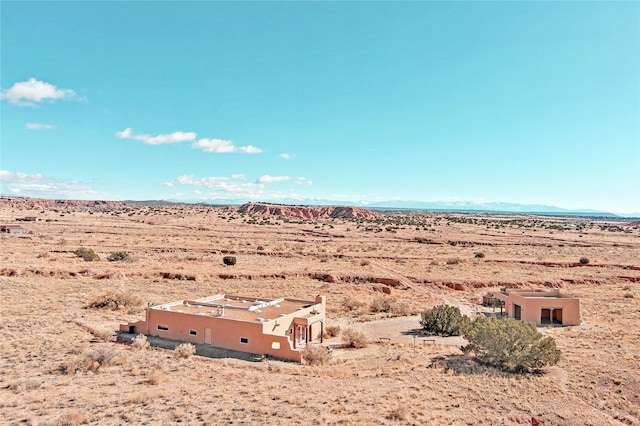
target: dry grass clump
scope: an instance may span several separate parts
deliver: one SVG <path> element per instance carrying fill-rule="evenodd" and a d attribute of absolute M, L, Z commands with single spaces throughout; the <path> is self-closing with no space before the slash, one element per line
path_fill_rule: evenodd
<path fill-rule="evenodd" d="M 143 301 L 141 298 L 130 293 L 120 293 L 108 292 L 105 294 L 97 297 L 90 301 L 87 308 L 93 308 L 100 309 L 107 308 L 113 310 L 121 310 L 125 308 L 138 308 L 142 305 Z"/>
<path fill-rule="evenodd" d="M 336 337 L 340 332 L 340 326 L 328 326 L 324 328 L 324 335 L 323 337 L 327 338 Z"/>
<path fill-rule="evenodd" d="M 24 391 L 32 390 L 37 389 L 41 387 L 41 383 L 35 380 L 29 379 L 24 379 L 26 380 L 21 380 L 9 386 L 9 389 L 16 393 L 20 393 Z"/>
<path fill-rule="evenodd" d="M 147 340 L 147 336 L 142 334 L 138 334 L 131 342 L 131 347 L 137 350 L 142 350 L 147 349 L 150 345 L 150 344 Z"/>
<path fill-rule="evenodd" d="M 359 331 L 349 328 L 342 331 L 342 340 L 345 347 L 357 349 L 367 347 L 369 342 L 365 334 Z"/>
<path fill-rule="evenodd" d="M 85 414 L 81 410 L 75 409 L 57 418 L 51 425 L 58 426 L 72 426 L 84 424 L 88 424 L 89 420 Z"/>
<path fill-rule="evenodd" d="M 318 345 L 314 345 L 309 344 L 305 348 L 301 353 L 302 359 L 306 365 L 319 366 L 328 364 L 330 361 L 330 355 L 325 347 Z"/>
<path fill-rule="evenodd" d="M 175 356 L 179 358 L 189 358 L 196 353 L 196 348 L 193 344 L 189 343 L 182 343 L 175 348 L 174 351 Z"/>
<path fill-rule="evenodd" d="M 404 303 L 401 302 L 396 299 L 383 296 L 381 296 L 374 299 L 370 304 L 370 308 L 371 312 L 378 313 L 387 313 L 400 316 L 405 315 L 409 315 L 411 311 L 410 307 Z"/>
<path fill-rule="evenodd" d="M 157 385 L 165 382 L 168 380 L 168 376 L 165 372 L 158 368 L 154 368 L 148 371 L 146 383 L 150 384 L 151 385 Z"/>
<path fill-rule="evenodd" d="M 389 420 L 393 420 L 406 421 L 408 416 L 407 415 L 407 410 L 403 405 L 392 410 L 386 417 Z"/>
<path fill-rule="evenodd" d="M 105 343 L 92 350 L 85 352 L 83 356 L 70 358 L 58 366 L 57 372 L 67 375 L 72 375 L 78 372 L 89 371 L 98 371 L 100 368 L 118 364 L 121 360 L 119 351 L 114 347 L 106 343 Z"/>

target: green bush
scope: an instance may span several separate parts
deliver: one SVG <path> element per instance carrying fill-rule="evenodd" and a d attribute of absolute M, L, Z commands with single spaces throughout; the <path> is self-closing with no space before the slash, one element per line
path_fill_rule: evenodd
<path fill-rule="evenodd" d="M 587 264 L 591 261 L 586 257 L 581 257 L 579 260 L 580 264 Z"/>
<path fill-rule="evenodd" d="M 107 258 L 108 261 L 130 261 L 131 257 L 128 252 L 124 251 L 120 251 L 116 252 L 112 252 Z"/>
<path fill-rule="evenodd" d="M 225 265 L 232 266 L 236 264 L 236 257 L 232 256 L 227 256 L 223 257 L 223 262 Z"/>
<path fill-rule="evenodd" d="M 486 364 L 494 366 L 506 371 L 524 373 L 533 368 L 538 368 L 548 365 L 555 365 L 559 361 L 561 352 L 556 346 L 555 340 L 550 337 L 545 337 L 537 331 L 536 325 L 531 322 L 516 320 L 512 318 L 498 319 L 494 317 L 486 317 L 482 316 L 474 319 L 464 336 L 470 343 L 462 348 L 464 354 L 473 353 L 478 360 Z"/>
<path fill-rule="evenodd" d="M 75 255 L 82 258 L 86 261 L 95 261 L 100 260 L 99 256 L 95 253 L 93 249 L 86 248 L 82 247 L 81 247 L 74 251 Z"/>
<path fill-rule="evenodd" d="M 425 331 L 431 334 L 443 336 L 455 336 L 463 334 L 469 326 L 470 321 L 468 317 L 463 315 L 458 307 L 443 305 L 439 305 L 422 313 L 422 318 L 420 323 Z"/>

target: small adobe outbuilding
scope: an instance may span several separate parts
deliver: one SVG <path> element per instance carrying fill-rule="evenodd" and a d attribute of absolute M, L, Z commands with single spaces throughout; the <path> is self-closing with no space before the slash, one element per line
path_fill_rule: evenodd
<path fill-rule="evenodd" d="M 494 297 L 502 301 L 507 315 L 513 318 L 533 322 L 539 325 L 563 325 L 574 326 L 580 324 L 580 300 L 576 297 L 569 296 L 561 294 L 559 289 L 503 289 L 502 291 L 493 293 Z"/>

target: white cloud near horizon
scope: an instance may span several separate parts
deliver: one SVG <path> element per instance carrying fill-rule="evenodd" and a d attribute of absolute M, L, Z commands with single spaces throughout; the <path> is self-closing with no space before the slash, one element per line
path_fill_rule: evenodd
<path fill-rule="evenodd" d="M 53 125 L 42 123 L 35 123 L 27 122 L 25 125 L 25 129 L 30 130 L 47 130 L 52 129 L 55 127 Z"/>
<path fill-rule="evenodd" d="M 58 100 L 78 98 L 76 92 L 70 89 L 63 89 L 49 83 L 38 80 L 32 77 L 25 81 L 15 83 L 11 88 L 0 91 L 0 99 L 7 99 L 10 103 L 21 106 L 37 107 L 40 102 L 47 101 L 54 102 Z"/>
<path fill-rule="evenodd" d="M 313 184 L 313 182 L 312 181 L 307 179 L 304 177 L 298 177 L 295 183 L 302 186 L 312 186 Z"/>
<path fill-rule="evenodd" d="M 260 176 L 257 180 L 256 183 L 260 184 L 269 183 L 282 182 L 290 180 L 290 176 L 278 176 L 262 175 L 264 176 Z"/>
<path fill-rule="evenodd" d="M 256 147 L 251 145 L 238 147 L 234 145 L 233 141 L 220 139 L 213 139 L 203 138 L 195 142 L 191 146 L 192 148 L 201 150 L 205 152 L 218 153 L 227 153 L 238 152 L 250 154 L 262 153 L 262 149 Z"/>
<path fill-rule="evenodd" d="M 285 160 L 291 160 L 296 158 L 295 154 L 283 153 L 281 153 L 280 156 L 282 158 Z"/>
<path fill-rule="evenodd" d="M 85 184 L 74 180 L 69 180 L 50 178 L 38 173 L 34 174 L 29 174 L 4 170 L 0 170 L 0 182 L 3 193 L 12 194 L 18 196 L 53 199 L 79 199 L 83 200 L 112 199 L 114 195 L 97 191 Z"/>
<path fill-rule="evenodd" d="M 116 132 L 116 137 L 120 139 L 131 139 L 139 141 L 149 145 L 155 145 L 177 143 L 196 140 L 197 134 L 193 132 L 184 132 L 180 131 L 169 134 L 161 134 L 153 136 L 147 134 L 135 135 L 132 128 L 127 128 L 120 132 Z"/>

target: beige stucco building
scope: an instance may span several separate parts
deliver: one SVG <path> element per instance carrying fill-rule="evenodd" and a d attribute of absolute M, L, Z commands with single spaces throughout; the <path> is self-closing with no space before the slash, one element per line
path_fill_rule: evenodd
<path fill-rule="evenodd" d="M 316 341 L 322 342 L 326 308 L 326 297 L 318 295 L 313 301 L 288 298 L 267 299 L 227 295 L 222 294 L 193 300 L 185 300 L 148 307 L 145 320 L 120 326 L 121 331 L 161 337 L 173 340 L 198 344 L 208 344 L 217 347 L 251 353 L 268 355 L 277 358 L 298 361 L 302 360 L 300 351 L 306 344 Z"/>
<path fill-rule="evenodd" d="M 564 295 L 562 295 L 558 289 L 505 289 L 500 292 L 493 293 L 494 297 L 502 301 L 507 315 L 513 318 L 533 322 L 539 325 L 567 325 L 572 326 L 580 324 L 580 302 L 578 298 Z"/>

